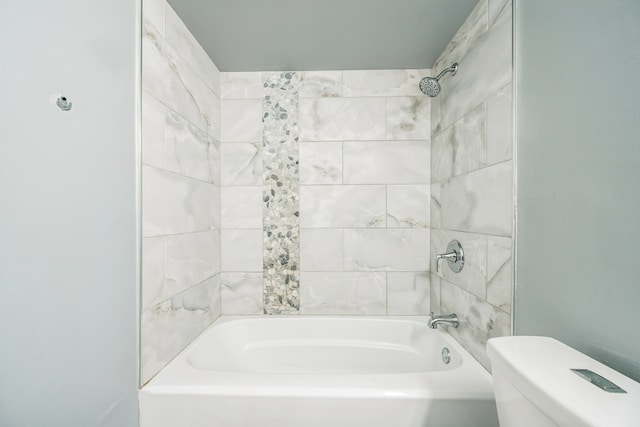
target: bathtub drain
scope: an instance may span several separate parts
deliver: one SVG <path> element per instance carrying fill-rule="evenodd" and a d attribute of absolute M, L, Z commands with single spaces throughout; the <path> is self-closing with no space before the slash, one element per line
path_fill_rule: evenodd
<path fill-rule="evenodd" d="M 450 355 L 449 349 L 447 347 L 443 347 L 442 352 L 441 350 L 442 360 L 443 361 L 445 365 L 446 364 L 450 363 L 451 358 Z"/>

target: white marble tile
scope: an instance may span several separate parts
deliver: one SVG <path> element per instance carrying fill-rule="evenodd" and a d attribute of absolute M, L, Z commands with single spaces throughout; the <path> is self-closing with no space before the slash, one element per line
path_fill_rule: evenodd
<path fill-rule="evenodd" d="M 512 83 L 499 90 L 499 91 L 487 101 L 487 121 L 486 125 L 487 135 L 487 164 L 493 164 L 512 159 L 513 145 L 513 113 L 512 90 Z"/>
<path fill-rule="evenodd" d="M 429 271 L 430 229 L 344 229 L 344 266 L 346 271 Z"/>
<path fill-rule="evenodd" d="M 156 31 L 152 26 L 145 25 L 143 29 L 142 56 L 142 86 L 144 90 L 203 130 L 207 130 L 210 124 L 210 117 L 213 99 L 213 92 L 200 78 L 193 70 Z"/>
<path fill-rule="evenodd" d="M 404 97 L 391 97 L 387 98 L 386 111 L 386 140 L 429 140 L 431 128 L 431 114 L 430 109 L 431 99 L 423 95 L 422 96 Z"/>
<path fill-rule="evenodd" d="M 511 312 L 513 281 L 512 250 L 512 243 L 511 238 L 488 236 L 487 269 L 487 302 L 510 314 Z"/>
<path fill-rule="evenodd" d="M 164 36 L 167 41 L 173 48 L 183 59 L 187 63 L 191 66 L 202 81 L 210 87 L 214 93 L 219 94 L 220 86 L 220 73 L 216 66 L 186 26 L 167 2 L 164 12 Z"/>
<path fill-rule="evenodd" d="M 429 227 L 430 206 L 430 185 L 387 185 L 387 227 L 392 228 L 404 227 L 417 228 L 425 228 Z"/>
<path fill-rule="evenodd" d="M 462 25 L 440 55 L 436 61 L 433 68 L 433 76 L 435 76 L 444 69 L 451 66 L 455 62 L 461 62 L 468 52 L 475 47 L 478 40 L 488 30 L 488 15 L 487 0 L 480 0 Z"/>
<path fill-rule="evenodd" d="M 219 231 L 214 230 L 205 232 L 165 236 L 165 282 L 163 294 L 163 299 L 169 298 L 219 273 L 220 269 L 220 238 Z"/>
<path fill-rule="evenodd" d="M 210 209 L 211 203 L 211 184 L 161 170 L 154 167 L 142 165 L 142 225 L 144 237 L 209 230 L 212 226 L 212 221 Z"/>
<path fill-rule="evenodd" d="M 384 227 L 386 214 L 385 203 L 385 186 L 326 185 L 324 186 L 300 186 L 300 226 L 304 228 L 329 228 L 352 227 Z"/>
<path fill-rule="evenodd" d="M 212 137 L 217 141 L 221 141 L 221 100 L 216 93 L 212 94 L 212 99 L 210 117 L 210 125 L 208 133 Z"/>
<path fill-rule="evenodd" d="M 488 0 L 488 21 L 489 27 L 493 26 L 493 25 L 503 14 L 507 14 L 511 13 L 512 7 L 512 0 Z"/>
<path fill-rule="evenodd" d="M 263 181 L 263 168 L 262 147 L 262 143 L 221 143 L 221 181 L 222 185 L 261 185 Z"/>
<path fill-rule="evenodd" d="M 511 322 L 509 314 L 496 308 L 486 302 L 442 279 L 441 284 L 441 313 L 457 313 L 460 323 L 458 328 L 447 328 L 448 332 L 486 368 L 490 371 L 490 363 L 486 355 L 486 344 L 489 338 L 510 335 Z"/>
<path fill-rule="evenodd" d="M 262 187 L 256 186 L 226 186 L 221 188 L 221 220 L 223 229 L 238 228 L 257 228 L 262 229 L 263 204 L 262 200 L 263 192 Z"/>
<path fill-rule="evenodd" d="M 329 141 L 352 140 L 385 140 L 385 99 L 357 98 L 318 98 L 316 99 L 299 99 L 299 128 L 301 141 Z"/>
<path fill-rule="evenodd" d="M 263 271 L 263 231 L 260 229 L 229 229 L 221 231 L 221 244 L 222 250 L 221 256 L 222 272 L 259 272 Z"/>
<path fill-rule="evenodd" d="M 440 277 L 433 273 L 430 273 L 430 312 L 437 314 L 441 313 L 441 281 Z"/>
<path fill-rule="evenodd" d="M 397 141 L 393 142 L 377 141 L 351 141 L 343 143 L 343 181 L 347 184 L 427 184 L 430 178 L 430 145 L 428 141 Z"/>
<path fill-rule="evenodd" d="M 441 181 L 451 177 L 472 171 L 486 166 L 487 148 L 485 126 L 485 110 L 484 103 L 480 105 L 467 114 L 453 125 L 442 132 L 433 139 L 431 156 L 432 168 L 431 182 Z"/>
<path fill-rule="evenodd" d="M 387 275 L 387 315 L 428 315 L 430 312 L 430 278 L 428 272 L 389 272 Z"/>
<path fill-rule="evenodd" d="M 262 72 L 223 72 L 221 75 L 221 99 L 262 99 L 263 95 L 263 89 Z"/>
<path fill-rule="evenodd" d="M 512 171 L 512 162 L 508 161 L 453 178 L 442 183 L 441 192 L 441 217 L 442 227 L 448 229 L 505 236 L 510 236 L 512 232 L 513 204 Z"/>
<path fill-rule="evenodd" d="M 449 242 L 455 239 L 459 241 L 463 248 L 465 258 L 464 267 L 459 273 L 455 273 L 450 269 L 446 260 L 441 260 L 438 275 L 484 300 L 486 298 L 487 266 L 487 236 L 439 229 L 431 229 L 431 247 L 430 270 L 434 273 L 436 272 L 435 261 L 436 254 L 446 253 L 446 249 Z"/>
<path fill-rule="evenodd" d="M 208 281 L 212 290 L 210 300 L 210 308 L 212 321 L 216 321 L 215 320 L 222 315 L 221 308 L 221 274 L 218 274 Z"/>
<path fill-rule="evenodd" d="M 221 276 L 221 292 L 222 314 L 227 315 L 248 315 L 263 314 L 263 277 L 262 273 L 223 273 Z"/>
<path fill-rule="evenodd" d="M 205 132 L 196 127 L 172 111 L 168 110 L 165 119 L 165 169 L 183 175 L 209 182 L 214 182 L 214 172 L 211 168 L 216 166 L 215 160 L 217 156 L 217 151 L 214 143 Z"/>
<path fill-rule="evenodd" d="M 443 90 L 438 97 L 441 104 L 440 123 L 436 125 L 436 130 L 448 127 L 474 108 L 494 94 L 500 89 L 512 81 L 512 31 L 511 12 L 501 16 L 490 30 L 482 34 L 474 45 L 460 61 L 460 66 L 456 75 L 442 81 Z"/>
<path fill-rule="evenodd" d="M 336 272 L 330 273 L 302 272 L 300 290 L 300 314 L 369 315 L 386 315 L 386 278 L 384 273 L 352 273 Z"/>
<path fill-rule="evenodd" d="M 211 188 L 211 192 L 210 209 L 212 221 L 212 228 L 217 229 L 221 229 L 221 187 L 218 185 L 212 185 Z"/>
<path fill-rule="evenodd" d="M 221 142 L 262 142 L 262 100 L 221 100 Z"/>
<path fill-rule="evenodd" d="M 301 73 L 301 85 L 299 93 L 299 98 L 342 97 L 342 71 L 305 71 Z"/>
<path fill-rule="evenodd" d="M 302 271 L 333 271 L 335 272 L 343 270 L 343 250 L 344 242 L 342 229 L 300 229 L 300 262 Z"/>
<path fill-rule="evenodd" d="M 164 255 L 164 237 L 142 238 L 142 255 L 141 259 L 142 263 L 142 310 L 145 310 L 163 300 L 164 281 L 165 275 L 164 268 L 165 264 Z"/>
<path fill-rule="evenodd" d="M 141 316 L 141 371 L 142 383 L 147 382 L 197 336 L 213 322 L 219 313 L 219 300 L 216 296 L 219 292 L 219 279 L 212 278 L 143 312 Z"/>
<path fill-rule="evenodd" d="M 431 75 L 431 70 L 427 69 L 415 69 L 413 70 L 351 70 L 343 72 L 343 96 L 347 97 L 370 96 L 423 96 L 419 89 L 419 82 L 423 77 Z"/>
<path fill-rule="evenodd" d="M 435 183 L 431 185 L 430 196 L 430 226 L 433 228 L 441 228 L 442 224 L 441 219 L 441 183 Z"/>
<path fill-rule="evenodd" d="M 147 93 L 143 91 L 142 98 L 142 150 L 141 148 L 142 162 L 145 164 L 164 168 L 164 136 L 165 114 L 165 106 Z"/>
<path fill-rule="evenodd" d="M 307 142 L 299 145 L 299 166 L 300 184 L 306 185 L 315 184 L 342 184 L 342 143 L 338 142 Z"/>
<path fill-rule="evenodd" d="M 143 0 L 142 3 L 142 10 L 143 18 L 146 23 L 151 24 L 157 30 L 160 35 L 164 34 L 164 11 L 166 0 Z"/>
<path fill-rule="evenodd" d="M 436 134 L 442 130 L 441 126 L 441 104 L 439 96 L 431 99 L 430 105 L 431 115 L 431 140 Z"/>

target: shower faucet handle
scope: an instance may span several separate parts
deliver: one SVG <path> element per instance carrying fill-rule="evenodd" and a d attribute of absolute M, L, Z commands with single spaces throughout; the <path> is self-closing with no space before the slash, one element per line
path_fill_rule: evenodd
<path fill-rule="evenodd" d="M 439 272 L 439 264 L 440 260 L 444 259 L 448 261 L 449 268 L 455 273 L 459 273 L 462 269 L 464 265 L 464 252 L 460 242 L 456 240 L 452 240 L 447 247 L 447 252 L 443 254 L 437 254 L 435 259 L 436 269 L 436 273 Z"/>

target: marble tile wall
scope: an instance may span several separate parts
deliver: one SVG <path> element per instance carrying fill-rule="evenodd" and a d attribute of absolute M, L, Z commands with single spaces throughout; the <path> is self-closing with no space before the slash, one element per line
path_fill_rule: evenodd
<path fill-rule="evenodd" d="M 269 82 L 287 73 L 221 73 L 222 116 L 221 167 L 222 201 L 222 312 L 231 314 L 279 313 L 324 314 L 428 314 L 430 302 L 429 250 L 430 234 L 430 141 L 431 123 L 430 100 L 419 92 L 418 81 L 431 70 L 377 70 L 373 71 L 314 71 L 294 73 L 297 84 L 296 99 L 288 98 L 287 114 L 297 113 L 297 126 L 275 141 L 288 148 L 280 158 L 267 151 L 271 145 L 263 139 L 281 126 L 260 115 L 270 111 L 260 107 L 266 96 L 274 97 Z M 287 255 L 292 259 L 299 257 L 299 302 L 273 308 L 268 300 L 273 285 L 263 278 L 266 270 L 260 270 L 260 252 L 264 262 L 274 255 L 267 242 L 259 239 L 262 226 L 278 222 L 286 217 L 293 242 Z M 266 203 L 257 196 L 263 188 L 263 198 L 269 197 L 272 188 L 276 193 L 288 187 L 294 197 L 281 216 L 266 208 L 260 216 L 259 205 Z M 285 176 L 284 182 L 278 173 L 275 188 L 270 187 L 271 169 L 290 163 L 291 171 L 297 160 L 298 170 Z M 289 278 L 294 290 L 297 278 L 295 274 Z"/>
<path fill-rule="evenodd" d="M 485 349 L 488 338 L 511 334 L 511 295 L 513 284 L 512 259 L 513 198 L 512 129 L 512 6 L 510 0 L 481 0 L 433 66 L 434 75 L 455 62 L 460 63 L 456 76 L 443 78 L 441 94 L 431 101 L 431 186 L 430 190 L 431 260 L 431 306 L 434 312 L 457 313 L 461 321 L 459 328 L 449 328 L 449 332 L 489 370 Z M 459 239 L 465 251 L 465 268 L 456 275 L 443 262 L 439 273 L 435 273 L 434 254 L 445 252 L 447 244 L 452 239 Z"/>
<path fill-rule="evenodd" d="M 221 222 L 234 225 L 250 223 L 251 209 L 242 209 L 220 216 L 221 196 L 231 202 L 248 200 L 254 195 L 248 190 L 230 194 L 220 190 L 221 174 L 220 73 L 169 5 L 165 0 L 143 0 L 142 125 L 142 257 L 141 382 L 145 383 L 172 359 L 201 332 L 221 314 Z"/>

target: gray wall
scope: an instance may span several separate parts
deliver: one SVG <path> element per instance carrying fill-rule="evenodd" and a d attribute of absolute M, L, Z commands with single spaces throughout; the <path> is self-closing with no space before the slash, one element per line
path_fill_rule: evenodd
<path fill-rule="evenodd" d="M 124 427 L 137 425 L 137 345 L 135 104 L 137 1 L 103 0 L 89 2 L 36 0 L 28 2 L 1 2 L 0 16 L 6 17 L 0 30 L 2 102 L 0 109 L 0 283 L 3 304 L 0 313 L 0 426 L 103 426 Z M 51 102 L 50 93 L 62 92 L 73 101 L 73 110 L 64 114 Z"/>
<path fill-rule="evenodd" d="M 640 228 L 638 213 L 640 209 L 640 84 L 640 3 L 636 1 L 521 0 L 516 3 L 516 109 L 517 137 L 517 262 L 515 326 L 517 335 L 550 335 L 578 349 L 640 381 L 640 285 L 636 269 Z"/>

